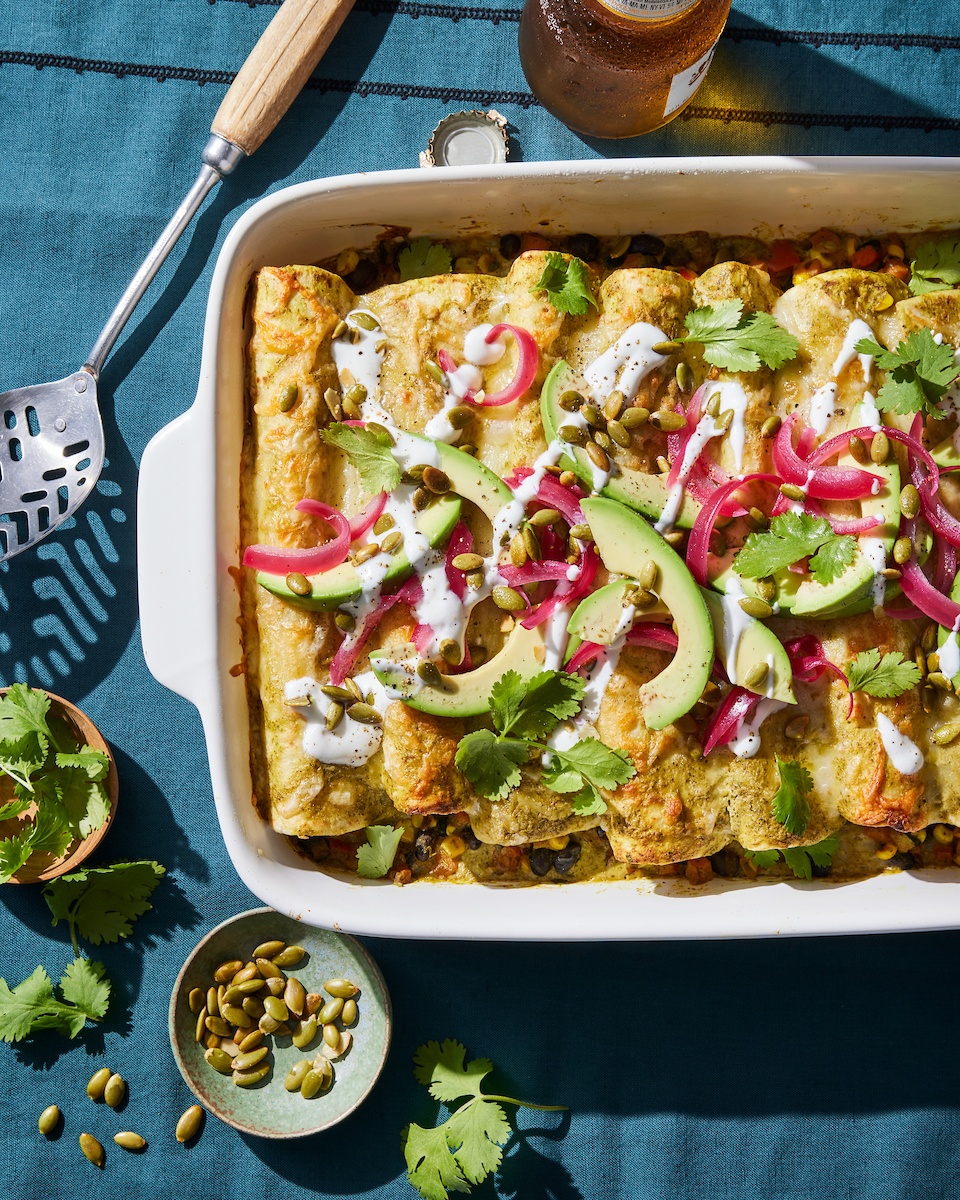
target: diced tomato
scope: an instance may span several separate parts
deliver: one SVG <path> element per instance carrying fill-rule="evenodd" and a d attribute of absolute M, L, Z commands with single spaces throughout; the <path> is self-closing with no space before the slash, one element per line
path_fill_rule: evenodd
<path fill-rule="evenodd" d="M 528 233 L 523 236 L 521 242 L 521 253 L 536 250 L 550 250 L 554 248 L 552 243 L 549 240 L 538 235 Z"/>
<path fill-rule="evenodd" d="M 774 275 L 779 274 L 787 270 L 800 265 L 803 261 L 791 241 L 784 239 L 773 241 L 766 265 L 768 272 Z"/>
<path fill-rule="evenodd" d="M 876 247 L 869 245 L 865 245 L 856 251 L 851 257 L 851 265 L 856 268 L 868 270 L 873 269 L 879 264 L 881 257 L 880 253 Z"/>

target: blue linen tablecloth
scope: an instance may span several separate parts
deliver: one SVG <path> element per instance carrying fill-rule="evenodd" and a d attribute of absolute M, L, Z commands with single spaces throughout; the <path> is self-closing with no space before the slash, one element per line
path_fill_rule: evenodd
<path fill-rule="evenodd" d="M 170 871 L 128 942 L 99 952 L 116 986 L 109 1019 L 72 1042 L 47 1034 L 1 1051 L 0 1194 L 18 1200 L 90 1196 L 224 1200 L 243 1195 L 408 1197 L 398 1136 L 407 1120 L 430 1121 L 433 1109 L 410 1072 L 414 1048 L 430 1038 L 456 1037 L 498 1064 L 497 1089 L 571 1108 L 568 1115 L 521 1114 L 500 1175 L 475 1190 L 479 1196 L 599 1200 L 664 1198 L 940 1198 L 960 1194 L 960 1094 L 953 1036 L 959 978 L 957 933 L 745 943 L 541 945 L 366 941 L 384 972 L 395 1004 L 395 1043 L 383 1077 L 368 1101 L 340 1127 L 302 1142 L 274 1143 L 241 1136 L 213 1119 L 191 1149 L 175 1144 L 172 1123 L 192 1099 L 169 1054 L 165 1006 L 185 953 L 215 923 L 258 902 L 237 879 L 217 830 L 198 715 L 149 677 L 137 633 L 135 540 L 137 464 L 148 439 L 194 399 L 206 292 L 220 242 L 237 218 L 256 198 L 295 181 L 414 164 L 440 116 L 465 107 L 497 107 L 510 121 L 516 150 L 527 160 L 673 154 L 957 154 L 960 4 L 857 3 L 826 8 L 810 0 L 747 0 L 735 7 L 707 83 L 683 118 L 645 139 L 607 144 L 583 139 L 560 126 L 530 96 L 515 53 L 519 0 L 490 5 L 359 0 L 315 76 L 265 147 L 218 190 L 173 254 L 108 362 L 101 382 L 109 458 L 97 493 L 69 529 L 0 569 L 0 684 L 28 680 L 80 702 L 116 748 L 123 793 L 101 860 L 157 856 Z M 34 1 L 0 5 L 0 389 L 62 376 L 80 364 L 121 290 L 195 175 L 200 147 L 229 80 L 275 11 L 276 0 Z M 72 955 L 62 927 L 53 931 L 38 888 L 0 889 L 0 975 L 15 984 L 41 962 L 57 977 Z M 107 1062 L 131 1083 L 122 1122 L 82 1094 L 92 1071 Z M 38 1112 L 53 1101 L 67 1114 L 63 1136 L 48 1143 L 35 1131 Z M 102 1176 L 81 1157 L 76 1139 L 87 1128 L 109 1146 Z M 145 1156 L 127 1156 L 108 1140 L 117 1127 L 137 1128 L 151 1143 Z M 169 529 L 171 554 L 190 529 Z"/>

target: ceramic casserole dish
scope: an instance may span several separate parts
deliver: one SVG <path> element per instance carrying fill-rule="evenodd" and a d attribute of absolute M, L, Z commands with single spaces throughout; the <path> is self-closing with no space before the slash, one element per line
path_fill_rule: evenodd
<path fill-rule="evenodd" d="M 825 225 L 865 233 L 956 226 L 960 159 L 784 158 L 713 158 L 511 165 L 497 168 L 415 170 L 348 176 L 285 188 L 250 208 L 228 236 L 215 270 L 206 319 L 198 396 L 192 408 L 157 434 L 145 451 L 141 472 L 138 533 L 142 635 L 147 664 L 158 680 L 196 705 L 204 725 L 218 819 L 233 863 L 247 886 L 274 909 L 316 925 L 381 936 L 552 939 L 696 938 L 868 932 L 953 927 L 960 911 L 960 873 L 953 870 L 883 874 L 858 883 L 713 881 L 697 888 L 680 879 L 503 887 L 426 882 L 401 888 L 385 882 L 323 874 L 261 820 L 252 801 L 245 687 L 234 671 L 241 658 L 237 588 L 230 572 L 239 562 L 239 484 L 244 405 L 244 307 L 250 278 L 260 266 L 315 262 L 348 247 L 369 245 L 384 228 L 397 225 L 435 238 L 522 230 L 606 234 L 704 229 L 713 234 L 799 235 Z M 193 531 L 172 557 L 166 535 L 170 527 Z"/>

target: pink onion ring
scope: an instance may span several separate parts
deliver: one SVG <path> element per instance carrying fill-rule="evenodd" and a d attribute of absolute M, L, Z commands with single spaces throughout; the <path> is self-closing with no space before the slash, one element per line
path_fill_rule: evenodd
<path fill-rule="evenodd" d="M 255 544 L 245 548 L 242 560 L 243 565 L 271 574 L 285 574 L 295 572 L 307 575 L 315 575 L 340 565 L 347 557 L 351 539 L 350 523 L 339 510 L 316 500 L 303 499 L 296 506 L 297 510 L 321 519 L 333 528 L 336 534 L 334 539 L 315 547 L 303 549 L 284 549 Z"/>
<path fill-rule="evenodd" d="M 704 504 L 695 521 L 689 537 L 686 558 L 687 567 L 701 586 L 707 586 L 707 572 L 709 543 L 715 522 L 725 500 L 739 490 L 756 481 L 767 482 L 779 487 L 781 479 L 775 475 L 763 473 L 752 473 L 741 479 L 734 479 L 718 487 L 708 502 Z"/>
<path fill-rule="evenodd" d="M 498 566 L 498 571 L 511 587 L 517 588 L 532 583 L 567 580 L 572 565 L 564 561 L 537 560 L 528 562 L 521 567 L 505 564 Z"/>
<path fill-rule="evenodd" d="M 824 518 L 829 522 L 834 533 L 841 535 L 859 535 L 869 531 L 884 523 L 882 517 L 877 515 L 856 518 L 840 517 L 825 511 L 817 501 L 809 499 L 804 506 L 804 511 L 811 515 Z"/>
<path fill-rule="evenodd" d="M 468 393 L 463 400 L 484 407 L 492 407 L 501 406 L 516 400 L 526 393 L 535 379 L 539 364 L 539 353 L 536 341 L 528 331 L 518 326 L 502 323 L 493 326 L 484 339 L 489 344 L 507 332 L 512 334 L 517 345 L 518 357 L 516 373 L 511 383 L 499 392 L 485 394 L 482 400 L 478 400 Z"/>
<path fill-rule="evenodd" d="M 463 600 L 466 593 L 466 573 L 453 566 L 453 559 L 463 553 L 469 553 L 473 547 L 473 535 L 469 529 L 463 521 L 458 521 L 451 534 L 445 556 L 445 572 L 448 584 L 459 600 Z"/>
<path fill-rule="evenodd" d="M 330 681 L 336 686 L 340 686 L 353 668 L 370 634 L 385 614 L 391 608 L 399 601 L 413 606 L 422 599 L 423 591 L 420 579 L 413 575 L 395 594 L 383 597 L 375 609 L 367 615 L 360 628 L 344 636 L 341 644 L 330 663 Z"/>
<path fill-rule="evenodd" d="M 813 497 L 823 499 L 849 500 L 860 499 L 873 493 L 873 486 L 883 484 L 880 477 L 859 468 L 831 467 L 818 465 L 818 455 L 822 452 L 822 448 L 808 460 L 801 458 L 792 446 L 791 432 L 797 416 L 794 412 L 785 420 L 773 441 L 771 453 L 774 465 L 784 481 L 796 485 L 802 485 L 807 494 Z"/>

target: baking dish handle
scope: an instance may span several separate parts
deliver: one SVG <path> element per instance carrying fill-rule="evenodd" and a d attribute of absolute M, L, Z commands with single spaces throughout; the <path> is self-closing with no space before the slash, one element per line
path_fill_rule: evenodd
<path fill-rule="evenodd" d="M 195 406 L 159 431 L 150 441 L 143 454 L 138 487 L 138 569 L 141 639 L 147 666 L 158 681 L 203 709 L 204 681 L 215 678 L 217 631 L 216 627 L 214 523 L 198 520 L 198 514 L 214 513 L 214 483 L 209 466 L 210 456 L 199 427 L 201 423 Z"/>

